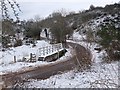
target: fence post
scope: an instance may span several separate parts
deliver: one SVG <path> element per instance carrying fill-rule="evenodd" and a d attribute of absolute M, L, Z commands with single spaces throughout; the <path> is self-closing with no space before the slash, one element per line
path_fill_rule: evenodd
<path fill-rule="evenodd" d="M 14 56 L 14 63 L 16 63 L 16 56 Z"/>
<path fill-rule="evenodd" d="M 58 58 L 59 60 L 59 46 L 60 44 L 57 45 L 57 46 Z"/>
<path fill-rule="evenodd" d="M 41 48 L 39 48 L 39 54 L 41 57 Z"/>
<path fill-rule="evenodd" d="M 32 61 L 32 53 L 30 53 L 30 61 Z"/>
<path fill-rule="evenodd" d="M 51 53 L 51 46 L 49 46 L 49 53 Z"/>
<path fill-rule="evenodd" d="M 46 49 L 47 55 L 49 52 L 49 50 L 47 49 L 49 49 L 47 45 Z"/>
<path fill-rule="evenodd" d="M 52 44 L 52 52 L 54 51 L 53 48 L 54 49 Z"/>
<path fill-rule="evenodd" d="M 45 47 L 43 47 L 43 55 L 45 55 Z"/>

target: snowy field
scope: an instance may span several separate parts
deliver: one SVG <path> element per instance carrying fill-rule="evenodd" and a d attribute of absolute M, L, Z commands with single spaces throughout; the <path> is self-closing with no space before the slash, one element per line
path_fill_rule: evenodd
<path fill-rule="evenodd" d="M 68 71 L 70 72 L 65 72 L 65 73 L 53 76 L 52 76 L 49 78 L 45 80 L 37 80 L 33 79 L 29 80 L 24 85 L 24 87 L 35 88 L 93 88 L 91 87 L 96 88 L 116 88 L 118 84 L 118 72 L 117 74 L 118 67 L 115 65 L 119 64 L 116 62 L 112 64 L 106 64 L 100 65 L 98 64 L 93 66 L 91 70 L 86 71 L 82 72 L 76 72 L 76 70 Z M 115 73 L 111 71 L 116 70 L 116 73 Z M 112 68 L 112 66 L 114 67 L 116 68 Z"/>
<path fill-rule="evenodd" d="M 49 43 L 43 40 L 41 41 L 37 41 L 37 43 L 35 47 L 32 47 L 32 45 L 26 45 L 28 46 L 24 45 L 17 47 L 8 49 L 10 50 L 4 51 L 5 52 L 0 51 L 1 56 L 0 59 L 0 74 L 3 74 L 11 72 L 20 71 L 29 69 L 33 67 L 37 67 L 37 66 L 49 64 L 54 63 L 59 61 L 64 60 L 71 56 L 72 56 L 71 51 L 72 51 L 71 49 L 67 49 L 68 52 L 62 57 L 56 61 L 52 62 L 39 61 L 33 62 L 35 63 L 22 61 L 23 57 L 27 58 L 31 57 L 29 56 L 31 52 L 32 53 L 33 53 L 37 55 L 38 57 L 39 51 L 38 53 L 38 48 L 46 47 L 47 46 L 51 46 Z M 18 61 L 14 62 L 14 56 L 16 56 L 16 60 Z M 53 53 L 55 53 L 54 51 Z"/>
<path fill-rule="evenodd" d="M 67 42 L 71 42 L 80 44 L 81 45 L 90 50 L 93 56 L 92 59 L 92 64 L 91 69 L 87 70 L 82 71 L 84 72 L 79 72 L 75 69 L 67 72 L 63 72 L 62 74 L 55 75 L 50 77 L 50 78 L 44 80 L 34 79 L 30 79 L 26 82 L 24 84 L 22 87 L 33 88 L 117 88 L 119 84 L 118 81 L 118 61 L 110 63 L 110 64 L 101 62 L 103 61 L 103 55 L 106 55 L 105 51 L 103 50 L 100 52 L 95 51 L 94 49 L 95 47 L 99 47 L 99 45 L 95 43 L 87 43 L 83 41 L 80 41 L 86 38 L 87 37 L 83 35 L 82 37 L 79 33 L 80 32 L 74 32 L 73 36 L 73 40 L 67 40 Z M 32 67 L 37 67 L 37 66 L 49 64 L 59 62 L 63 60 L 66 60 L 72 56 L 72 47 L 66 51 L 69 51 L 62 57 L 56 61 L 47 63 L 49 62 L 38 61 L 33 63 L 25 62 L 19 62 L 13 63 L 13 56 L 16 55 L 18 61 L 22 59 L 23 55 L 25 57 L 29 57 L 29 55 L 32 51 L 32 53 L 37 53 L 38 48 L 43 47 L 50 45 L 50 44 L 46 42 L 44 40 L 42 41 L 38 41 L 38 44 L 37 42 L 36 47 L 32 47 L 32 45 L 28 46 L 24 45 L 19 47 L 13 48 L 9 48 L 11 49 L 4 52 L 0 52 L 2 55 L 0 59 L 0 74 L 2 74 L 10 72 L 25 70 L 29 69 Z"/>
<path fill-rule="evenodd" d="M 32 43 L 31 45 L 24 45 L 13 48 L 14 47 L 7 49 L 9 50 L 2 52 L 1 50 L 0 53 L 2 56 L 1 58 L 0 56 L 0 64 L 9 64 L 13 62 L 14 62 L 14 56 L 16 56 L 16 60 L 19 61 L 23 59 L 23 57 L 27 57 L 25 58 L 29 57 L 30 53 L 38 54 L 36 53 L 38 53 L 38 49 L 42 47 L 44 47 L 49 45 L 51 45 L 44 41 L 37 41 L 37 43 L 35 47 L 32 47 Z"/>
<path fill-rule="evenodd" d="M 63 72 L 62 74 L 51 76 L 50 78 L 43 80 L 31 79 L 24 83 L 23 87 L 34 88 L 117 88 L 118 86 L 118 63 L 120 62 L 113 62 L 109 64 L 101 62 L 103 61 L 102 58 L 104 54 L 105 56 L 105 51 L 102 51 L 99 53 L 93 49 L 98 46 L 96 43 L 89 44 L 85 42 L 78 42 L 76 41 L 82 40 L 82 36 L 80 36 L 78 32 L 76 33 L 74 33 L 73 37 L 75 41 L 68 40 L 68 42 L 78 43 L 79 44 L 90 50 L 93 56 L 92 59 L 92 64 L 91 69 L 87 70 L 82 71 L 84 72 L 79 72 L 76 70 L 72 70 L 67 72 Z"/>

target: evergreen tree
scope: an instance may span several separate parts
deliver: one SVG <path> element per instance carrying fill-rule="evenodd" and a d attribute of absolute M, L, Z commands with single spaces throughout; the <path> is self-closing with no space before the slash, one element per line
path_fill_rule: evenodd
<path fill-rule="evenodd" d="M 115 28 L 115 26 L 111 24 L 109 24 L 104 26 L 101 28 L 102 29 L 98 31 L 98 35 L 99 35 L 101 39 L 100 38 L 100 43 L 106 51 L 108 55 L 110 61 L 113 60 L 119 60 L 120 58 L 120 32 L 119 28 Z"/>

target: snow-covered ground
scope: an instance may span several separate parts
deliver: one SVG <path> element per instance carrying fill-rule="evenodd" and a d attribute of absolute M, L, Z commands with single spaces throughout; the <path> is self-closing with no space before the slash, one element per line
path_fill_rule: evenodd
<path fill-rule="evenodd" d="M 72 50 L 73 49 L 67 49 L 68 52 L 62 57 L 56 61 L 52 62 L 39 61 L 33 62 L 35 63 L 30 62 L 22 61 L 23 57 L 29 58 L 30 53 L 39 54 L 38 49 L 42 47 L 51 46 L 49 43 L 43 40 L 39 41 L 37 41 L 37 43 L 35 47 L 32 47 L 32 45 L 26 45 L 28 46 L 24 45 L 17 47 L 8 49 L 10 50 L 4 51 L 5 52 L 0 51 L 1 56 L 0 59 L 0 74 L 8 73 L 11 72 L 20 71 L 32 68 L 33 67 L 37 67 L 37 66 L 49 64 L 54 63 L 59 61 L 64 60 L 73 55 L 71 54 Z M 16 56 L 16 60 L 18 61 L 14 62 L 14 56 Z M 51 53 L 51 54 L 57 52 L 55 51 Z M 50 54 L 50 53 L 48 54 L 49 56 Z M 61 48 L 60 50 L 62 50 Z"/>
<path fill-rule="evenodd" d="M 29 57 L 30 53 L 37 54 L 38 53 L 38 49 L 42 47 L 44 47 L 49 45 L 51 45 L 43 40 L 41 41 L 37 41 L 37 43 L 35 47 L 32 47 L 32 43 L 31 45 L 24 45 L 13 48 L 14 47 L 10 48 L 8 48 L 10 49 L 3 52 L 4 51 L 0 51 L 1 56 L 0 59 L 0 64 L 9 64 L 14 62 L 14 56 L 16 56 L 16 60 L 19 61 L 23 59 L 23 57 L 27 57 L 25 58 Z"/>
<path fill-rule="evenodd" d="M 81 72 L 75 72 L 75 70 L 70 71 L 59 75 L 52 76 L 49 78 L 45 80 L 38 80 L 32 79 L 25 83 L 24 86 L 24 87 L 35 88 L 88 88 L 92 87 L 99 88 L 108 88 L 106 87 L 112 88 L 116 88 L 118 84 L 118 74 L 116 74 L 118 69 L 119 68 L 115 65 L 119 64 L 116 62 L 112 64 L 110 64 L 96 65 L 92 67 L 92 69 L 87 71 Z M 116 72 L 115 74 L 113 70 L 116 70 Z M 111 66 L 115 67 L 117 68 L 112 68 Z M 112 73 L 109 73 L 110 72 Z"/>
<path fill-rule="evenodd" d="M 99 53 L 94 50 L 94 48 L 98 46 L 96 43 L 89 44 L 85 42 L 76 42 L 78 41 L 77 39 L 81 40 L 82 36 L 79 35 L 78 32 L 76 33 L 74 33 L 73 38 L 77 41 L 72 41 L 68 40 L 68 42 L 72 42 L 77 43 L 81 45 L 90 50 L 93 56 L 92 60 L 92 64 L 91 69 L 83 71 L 84 72 L 78 72 L 77 70 L 73 70 L 66 72 L 65 72 L 62 74 L 51 76 L 50 78 L 43 80 L 31 79 L 24 83 L 23 87 L 34 88 L 117 88 L 118 86 L 118 63 L 119 63 L 118 61 L 110 63 L 111 64 L 106 63 L 103 63 L 102 60 L 103 55 L 105 55 L 105 51 L 102 51 Z"/>

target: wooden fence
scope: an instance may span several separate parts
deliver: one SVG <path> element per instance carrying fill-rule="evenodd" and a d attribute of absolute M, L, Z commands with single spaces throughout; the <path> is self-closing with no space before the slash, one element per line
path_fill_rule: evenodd
<path fill-rule="evenodd" d="M 39 56 L 44 56 L 50 54 L 54 52 L 56 52 L 63 48 L 62 43 L 58 43 L 60 44 L 53 44 L 53 45 L 40 48 L 39 49 Z"/>
<path fill-rule="evenodd" d="M 35 53 L 30 53 L 30 55 L 29 59 L 27 58 L 26 60 L 26 56 L 25 58 L 24 56 L 22 61 L 25 61 L 34 62 L 40 57 L 45 57 L 46 55 L 50 55 L 55 53 L 58 52 L 59 52 L 59 50 L 63 48 L 62 43 L 58 43 L 60 44 L 55 44 L 48 46 L 37 49 L 39 50 Z M 14 58 L 14 64 L 17 60 L 17 58 L 15 55 Z"/>

